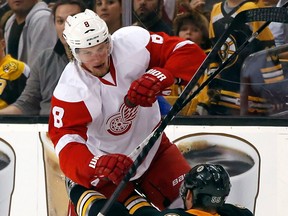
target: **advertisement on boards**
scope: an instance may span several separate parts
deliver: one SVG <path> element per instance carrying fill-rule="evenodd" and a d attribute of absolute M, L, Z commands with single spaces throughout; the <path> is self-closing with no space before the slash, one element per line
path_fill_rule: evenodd
<path fill-rule="evenodd" d="M 288 160 L 286 156 L 288 152 L 288 127 L 252 126 L 205 126 L 169 125 L 165 130 L 167 135 L 178 147 L 191 166 L 200 163 L 213 163 L 222 164 L 230 174 L 232 186 L 227 202 L 244 206 L 250 209 L 257 216 L 270 215 L 285 216 L 285 198 L 288 193 L 288 172 L 286 166 Z M 0 216 L 17 216 L 21 215 L 40 216 L 51 216 L 66 215 L 67 211 L 68 199 L 64 183 L 64 176 L 59 167 L 57 158 L 54 153 L 53 146 L 47 135 L 48 126 L 44 124 L 0 124 Z"/>

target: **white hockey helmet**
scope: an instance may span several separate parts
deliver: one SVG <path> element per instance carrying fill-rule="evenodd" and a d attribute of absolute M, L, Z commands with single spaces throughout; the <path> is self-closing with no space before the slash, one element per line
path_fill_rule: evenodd
<path fill-rule="evenodd" d="M 88 48 L 102 43 L 108 39 L 110 43 L 110 36 L 108 28 L 104 20 L 102 20 L 94 11 L 87 9 L 85 11 L 77 14 L 73 16 L 68 16 L 65 23 L 65 28 L 63 32 L 63 36 L 71 49 L 74 56 L 77 59 L 75 50 L 78 48 Z"/>

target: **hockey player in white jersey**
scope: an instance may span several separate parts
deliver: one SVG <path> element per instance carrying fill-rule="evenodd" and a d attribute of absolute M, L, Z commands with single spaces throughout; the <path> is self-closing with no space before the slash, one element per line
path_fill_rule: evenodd
<path fill-rule="evenodd" d="M 63 34 L 72 52 L 75 59 L 66 66 L 55 90 L 51 101 L 52 105 L 49 123 L 49 134 L 59 158 L 60 166 L 65 175 L 75 182 L 88 188 L 92 188 L 109 198 L 132 164 L 137 154 L 133 158 L 130 154 L 157 126 L 161 119 L 158 103 L 155 98 L 176 81 L 186 84 L 190 80 L 206 56 L 202 50 L 195 43 L 161 33 L 150 32 L 140 27 L 132 26 L 122 28 L 110 36 L 105 22 L 91 10 L 86 11 L 67 18 Z M 185 173 L 189 171 L 190 167 L 177 148 L 163 133 L 156 142 L 145 159 L 118 198 L 120 202 L 126 199 L 136 186 L 140 188 L 150 201 L 160 209 L 170 206 L 174 207 L 181 203 L 178 192 Z M 76 214 L 71 207 L 72 215 Z"/>

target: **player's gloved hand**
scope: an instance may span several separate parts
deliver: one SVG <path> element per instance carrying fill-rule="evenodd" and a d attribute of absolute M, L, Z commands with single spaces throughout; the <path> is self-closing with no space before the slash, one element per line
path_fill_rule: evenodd
<path fill-rule="evenodd" d="M 174 76 L 168 71 L 162 68 L 154 68 L 149 70 L 141 77 L 133 82 L 132 83 L 125 98 L 125 102 L 126 106 L 131 107 L 139 105 L 145 107 L 151 107 L 154 102 L 155 102 L 157 98 L 156 97 L 157 95 L 161 95 L 164 90 L 169 87 L 174 83 Z"/>
<path fill-rule="evenodd" d="M 133 163 L 132 159 L 125 155 L 121 154 L 112 154 L 108 155 L 104 155 L 98 158 L 95 169 L 95 177 L 101 179 L 107 179 L 111 180 L 114 184 L 118 185 L 121 181 L 132 165 Z"/>

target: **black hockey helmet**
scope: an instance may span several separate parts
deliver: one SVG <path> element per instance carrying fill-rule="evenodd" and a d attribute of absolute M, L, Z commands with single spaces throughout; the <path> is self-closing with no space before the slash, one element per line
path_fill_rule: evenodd
<path fill-rule="evenodd" d="M 207 209 L 214 209 L 224 204 L 225 201 L 230 191 L 230 187 L 231 187 L 229 174 L 227 172 L 221 165 L 205 164 L 199 164 L 192 168 L 185 176 L 184 180 L 180 189 L 180 195 L 184 201 L 188 191 L 191 190 L 193 198 L 193 207 L 199 207 Z"/>

